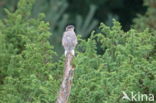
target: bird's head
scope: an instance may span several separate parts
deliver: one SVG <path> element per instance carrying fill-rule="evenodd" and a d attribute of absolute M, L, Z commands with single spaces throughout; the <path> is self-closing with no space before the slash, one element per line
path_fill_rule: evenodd
<path fill-rule="evenodd" d="M 70 25 L 66 26 L 66 31 L 74 31 L 74 26 L 73 25 Z"/>

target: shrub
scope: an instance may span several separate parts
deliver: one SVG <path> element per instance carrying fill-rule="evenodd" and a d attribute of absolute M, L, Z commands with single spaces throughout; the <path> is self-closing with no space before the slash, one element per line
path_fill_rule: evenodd
<path fill-rule="evenodd" d="M 43 13 L 37 18 L 30 18 L 32 3 L 33 5 L 34 0 L 20 0 L 18 4 L 18 9 L 14 12 L 13 13 L 6 10 L 7 14 L 7 18 L 0 21 L 0 28 L 1 26 L 0 35 L 0 76 L 0 102 L 3 103 L 47 103 L 54 102 L 59 86 L 59 79 L 55 77 L 56 68 L 56 64 L 53 57 L 55 56 L 55 52 L 54 52 L 52 47 L 49 43 L 48 40 L 51 33 L 49 31 L 49 24 L 42 20 L 44 17 Z"/>
<path fill-rule="evenodd" d="M 138 30 L 141 31 L 147 28 L 148 28 L 151 33 L 152 33 L 152 37 L 155 42 L 154 46 L 155 44 L 155 46 L 150 54 L 153 59 L 156 59 L 156 58 L 153 57 L 156 57 L 156 38 L 155 40 L 156 36 L 156 20 L 155 15 L 156 17 L 156 11 L 155 13 L 156 9 L 156 1 L 154 0 L 144 0 L 144 5 L 148 7 L 147 12 L 146 11 L 145 15 L 138 15 L 138 17 L 134 19 L 134 25 L 133 27 Z"/>
<path fill-rule="evenodd" d="M 148 93 L 156 94 L 156 77 L 155 79 L 156 73 L 155 69 L 156 65 L 156 61 L 152 59 L 151 61 L 148 56 L 151 51 L 153 47 L 152 35 L 146 30 L 142 32 L 138 32 L 133 29 L 127 32 L 122 31 L 119 23 L 114 20 L 114 27 L 109 27 L 103 24 L 101 24 L 99 33 L 93 33 L 91 37 L 87 40 L 82 40 L 78 48 L 84 52 L 79 52 L 75 60 L 76 68 L 74 80 L 74 86 L 73 84 L 70 100 L 71 103 L 124 103 L 129 101 L 122 100 L 122 90 L 128 93 L 133 92 L 145 94 L 150 94 Z M 100 47 L 105 51 L 101 55 L 97 54 L 97 48 L 95 47 L 101 43 Z"/>

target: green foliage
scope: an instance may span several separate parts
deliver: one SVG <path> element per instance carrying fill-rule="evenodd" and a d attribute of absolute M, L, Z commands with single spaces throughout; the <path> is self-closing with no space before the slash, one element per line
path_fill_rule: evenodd
<path fill-rule="evenodd" d="M 18 0 L 0 0 L 0 18 L 4 18 L 5 17 L 5 13 L 3 9 L 6 8 L 7 8 L 12 11 L 14 11 L 16 7 L 15 5 L 16 5 Z"/>
<path fill-rule="evenodd" d="M 144 0 L 144 5 L 148 6 L 148 9 L 146 13 L 144 14 L 146 15 L 138 15 L 138 18 L 134 19 L 134 23 L 135 23 L 134 27 L 139 30 L 144 30 L 145 28 L 149 28 L 155 30 L 156 28 L 156 23 L 155 25 L 156 20 L 155 15 L 156 17 L 156 11 L 155 13 L 156 9 L 156 1 L 154 0 Z"/>
<path fill-rule="evenodd" d="M 147 28 L 148 28 L 151 33 L 152 33 L 152 37 L 155 42 L 154 46 L 155 44 L 155 46 L 150 54 L 151 55 L 155 55 L 152 57 L 155 57 L 156 55 L 156 38 L 155 40 L 156 36 L 156 22 L 155 24 L 156 20 L 156 1 L 154 0 L 144 0 L 144 5 L 148 6 L 148 9 L 146 13 L 144 14 L 146 15 L 138 15 L 138 17 L 134 19 L 134 23 L 135 23 L 133 27 L 138 30 L 141 31 Z"/>
<path fill-rule="evenodd" d="M 21 0 L 18 4 L 18 9 L 13 13 L 6 10 L 8 15 L 6 19 L 0 21 L 0 28 L 1 26 L 0 35 L 0 76 L 0 103 L 45 103 L 54 102 L 59 86 L 59 81 L 57 76 L 57 81 L 56 78 L 55 73 L 57 64 L 54 61 L 55 52 L 54 52 L 52 47 L 49 43 L 48 40 L 51 33 L 49 31 L 49 24 L 44 21 L 43 20 L 44 15 L 42 14 L 36 19 L 30 17 L 31 10 L 32 4 L 34 0 Z"/>
<path fill-rule="evenodd" d="M 70 99 L 70 103 L 128 103 L 122 99 L 122 91 L 126 91 L 127 93 L 134 92 L 140 92 L 143 94 L 147 94 L 151 93 L 156 94 L 156 86 L 155 88 L 156 82 L 156 60 L 151 59 L 150 60 L 148 56 L 153 47 L 152 35 L 146 30 L 143 32 L 138 32 L 133 29 L 127 32 L 122 31 L 119 23 L 114 20 L 114 26 L 111 28 L 103 24 L 101 24 L 99 33 L 93 33 L 91 37 L 87 40 L 81 40 L 78 49 L 82 51 L 78 53 L 78 54 L 75 60 L 76 68 L 75 72 L 74 83 L 72 87 L 72 91 Z M 99 43 L 104 52 L 101 55 L 97 54 L 97 49 L 96 47 Z M 147 101 L 143 103 L 148 103 Z"/>

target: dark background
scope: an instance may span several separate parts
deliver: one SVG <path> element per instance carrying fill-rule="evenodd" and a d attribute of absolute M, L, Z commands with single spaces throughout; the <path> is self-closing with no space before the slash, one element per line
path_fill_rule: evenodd
<path fill-rule="evenodd" d="M 75 16 L 77 13 L 83 16 L 84 19 L 86 15 L 86 14 L 89 10 L 89 6 L 93 4 L 96 5 L 97 9 L 94 16 L 94 19 L 96 19 L 101 22 L 107 22 L 107 21 L 109 18 L 109 14 L 116 15 L 119 21 L 120 21 L 123 26 L 124 31 L 129 29 L 133 19 L 138 13 L 140 14 L 144 14 L 146 10 L 146 8 L 147 7 L 143 6 L 143 0 L 68 0 L 69 4 L 67 11 L 68 12 L 73 16 Z"/>
<path fill-rule="evenodd" d="M 137 17 L 138 14 L 145 14 L 147 8 L 144 4 L 143 0 L 36 0 L 35 4 L 33 5 L 32 16 L 32 17 L 36 17 L 41 13 L 43 12 L 46 16 L 46 18 L 45 18 L 50 24 L 51 31 L 53 35 L 51 36 L 50 41 L 54 46 L 55 50 L 59 53 L 63 53 L 63 49 L 61 45 L 61 41 L 62 35 L 66 25 L 71 24 L 75 25 L 76 27 L 76 33 L 82 35 L 82 38 L 86 38 L 90 37 L 90 35 L 91 31 L 96 29 L 98 28 L 100 23 L 103 22 L 111 27 L 112 23 L 112 19 L 114 18 L 118 20 L 122 25 L 123 30 L 125 31 L 129 30 L 131 26 L 133 23 L 133 19 Z M 0 17 L 1 19 L 6 17 L 6 13 L 4 11 L 5 8 L 9 9 L 9 10 L 14 12 L 17 8 L 17 4 L 18 0 L 0 0 Z"/>

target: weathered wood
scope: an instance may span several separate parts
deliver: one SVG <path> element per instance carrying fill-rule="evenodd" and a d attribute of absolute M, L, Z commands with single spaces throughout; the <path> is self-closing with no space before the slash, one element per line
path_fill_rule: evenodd
<path fill-rule="evenodd" d="M 68 101 L 69 96 L 70 94 L 72 82 L 74 70 L 74 66 L 73 68 L 71 64 L 74 56 L 70 53 L 68 53 L 65 60 L 65 67 L 63 79 L 60 89 L 56 103 L 67 103 Z"/>

